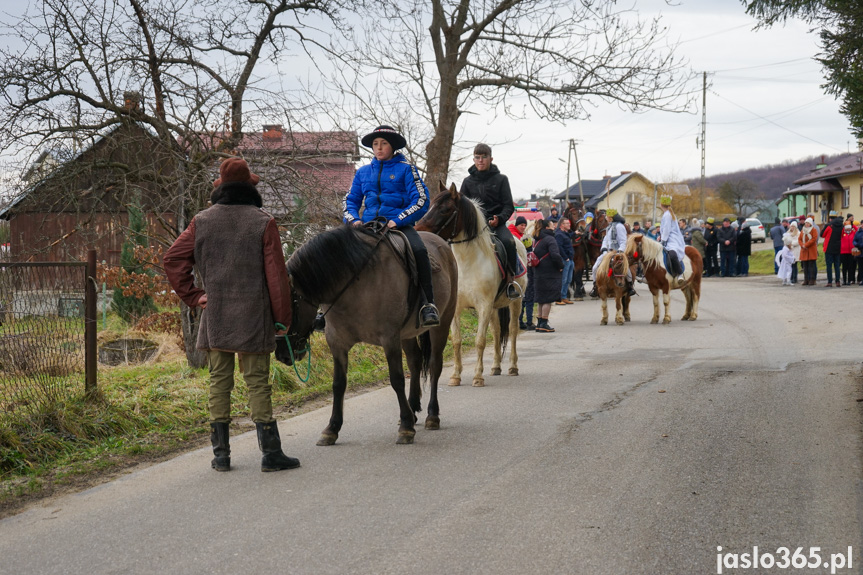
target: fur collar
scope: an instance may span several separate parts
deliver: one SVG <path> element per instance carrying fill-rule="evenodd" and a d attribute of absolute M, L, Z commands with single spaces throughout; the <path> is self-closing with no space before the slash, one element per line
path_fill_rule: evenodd
<path fill-rule="evenodd" d="M 227 205 L 252 205 L 261 208 L 263 207 L 262 198 L 255 186 L 244 182 L 230 182 L 222 185 L 215 189 L 211 196 L 211 203 L 214 205 L 218 204 Z"/>

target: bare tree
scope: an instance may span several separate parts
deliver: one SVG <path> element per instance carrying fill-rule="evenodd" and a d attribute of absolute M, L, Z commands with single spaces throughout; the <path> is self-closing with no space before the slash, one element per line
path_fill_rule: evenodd
<path fill-rule="evenodd" d="M 49 151 L 62 164 L 99 142 L 109 131 L 121 126 L 144 127 L 143 138 L 155 146 L 147 162 L 128 158 L 93 160 L 94 164 L 80 169 L 89 170 L 91 187 L 97 175 L 104 189 L 118 189 L 118 184 L 164 193 L 148 193 L 149 211 L 161 218 L 167 244 L 206 203 L 212 190 L 213 171 L 220 158 L 233 152 L 242 141 L 247 124 L 277 119 L 288 125 L 297 123 L 290 102 L 267 80 L 277 68 L 280 55 L 316 43 L 315 37 L 324 38 L 328 31 L 318 30 L 305 20 L 338 28 L 346 28 L 337 18 L 338 0 L 41 0 L 16 19 L 7 18 L 3 33 L 12 40 L 0 49 L 0 153 L 20 159 L 19 172 L 43 151 Z M 186 310 L 184 326 L 188 339 L 197 331 L 196 310 Z M 88 209 L 99 210 L 116 208 L 91 198 Z M 72 175 L 67 181 L 81 182 L 81 173 Z M 194 365 L 202 365 L 202 358 L 189 356 Z M 267 70 L 260 70 L 262 61 L 268 62 Z M 176 214 L 173 222 L 162 214 Z M 64 189 L 74 192 L 75 182 Z"/>
<path fill-rule="evenodd" d="M 339 62 L 334 86 L 358 99 L 351 111 L 371 123 L 387 120 L 413 136 L 414 155 L 425 161 L 427 178 L 445 180 L 458 131 L 458 120 L 464 113 L 503 114 L 518 118 L 531 111 L 544 120 L 561 121 L 589 117 L 588 107 L 600 101 L 615 102 L 631 110 L 655 109 L 682 111 L 690 105 L 686 92 L 690 74 L 666 42 L 659 20 L 639 21 L 635 9 L 624 9 L 607 0 L 414 0 L 405 2 L 372 4 L 365 13 L 364 27 L 345 42 L 333 44 L 331 51 Z M 423 151 L 418 144 L 428 142 Z"/>
<path fill-rule="evenodd" d="M 719 198 L 734 209 L 734 212 L 740 216 L 747 217 L 754 211 L 761 207 L 765 202 L 764 194 L 760 193 L 757 185 L 752 181 L 745 179 L 738 179 L 736 180 L 727 180 L 721 184 L 717 189 Z"/>

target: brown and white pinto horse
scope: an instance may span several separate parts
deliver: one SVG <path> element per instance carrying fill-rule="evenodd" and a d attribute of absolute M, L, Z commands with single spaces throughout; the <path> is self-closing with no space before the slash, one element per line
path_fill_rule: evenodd
<path fill-rule="evenodd" d="M 609 251 L 604 257 L 597 270 L 595 281 L 598 293 L 602 303 L 602 314 L 601 325 L 608 325 L 608 311 L 607 300 L 610 296 L 615 298 L 616 310 L 615 323 L 622 326 L 625 321 L 631 321 L 629 309 L 630 297 L 627 282 L 629 278 L 629 258 L 623 253 Z"/>
<path fill-rule="evenodd" d="M 684 263 L 685 268 L 683 280 L 679 282 L 667 272 L 664 261 L 662 244 L 640 234 L 630 234 L 628 238 L 625 253 L 629 259 L 630 266 L 641 261 L 644 273 L 644 277 L 653 296 L 654 314 L 651 323 L 658 324 L 659 312 L 659 292 L 662 292 L 665 311 L 662 324 L 668 324 L 671 320 L 669 309 L 670 301 L 669 290 L 674 289 L 681 289 L 686 299 L 686 310 L 681 320 L 693 321 L 697 319 L 697 315 L 703 266 L 702 258 L 696 249 L 686 245 Z"/>

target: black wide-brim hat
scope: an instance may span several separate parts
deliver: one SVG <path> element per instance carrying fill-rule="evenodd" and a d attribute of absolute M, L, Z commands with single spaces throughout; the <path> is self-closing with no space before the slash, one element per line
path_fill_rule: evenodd
<path fill-rule="evenodd" d="M 382 138 L 388 141 L 391 145 L 394 151 L 398 150 L 406 146 L 406 139 L 390 126 L 385 125 L 381 125 L 372 132 L 364 136 L 361 140 L 362 145 L 371 148 L 373 141 L 377 138 Z"/>

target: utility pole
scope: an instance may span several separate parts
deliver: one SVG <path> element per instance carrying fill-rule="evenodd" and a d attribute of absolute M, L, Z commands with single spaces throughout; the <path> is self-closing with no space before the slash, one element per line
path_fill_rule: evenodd
<path fill-rule="evenodd" d="M 575 161 L 577 173 L 579 189 L 579 194 L 580 200 L 583 206 L 583 191 L 576 149 L 577 141 L 572 138 L 568 140 L 569 143 L 567 161 L 567 172 L 566 195 L 566 201 L 568 205 L 570 202 L 570 159 L 573 155 L 575 157 Z"/>
<path fill-rule="evenodd" d="M 705 219 L 706 212 L 705 207 L 705 177 L 706 143 L 705 139 L 706 131 L 706 72 L 703 72 L 703 91 L 702 114 L 702 120 L 700 144 L 701 150 L 701 179 L 700 183 L 701 209 L 701 220 Z"/>

